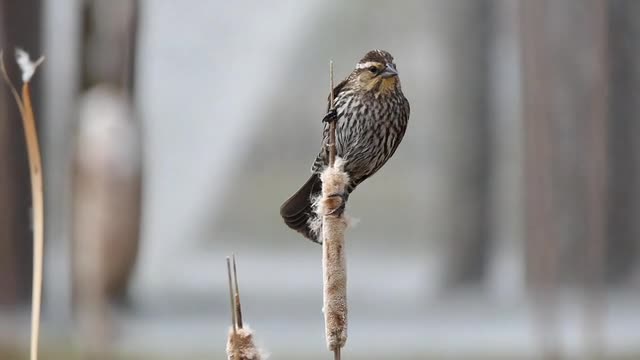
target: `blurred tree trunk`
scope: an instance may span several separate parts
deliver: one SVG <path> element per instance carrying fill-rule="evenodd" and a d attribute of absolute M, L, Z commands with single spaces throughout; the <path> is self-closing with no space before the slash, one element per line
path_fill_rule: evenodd
<path fill-rule="evenodd" d="M 557 337 L 557 325 L 555 321 L 555 301 L 553 291 L 557 269 L 557 235 L 553 201 L 555 193 L 553 178 L 553 158 L 556 152 L 552 136 L 551 94 L 549 92 L 551 85 L 550 65 L 552 56 L 544 30 L 546 26 L 542 23 L 548 13 L 545 1 L 529 0 L 521 0 L 519 5 L 522 75 L 522 110 L 524 137 L 524 181 L 526 249 L 527 263 L 527 278 L 537 292 L 533 295 L 537 305 L 535 329 L 540 341 L 543 359 L 559 359 L 559 345 Z"/>
<path fill-rule="evenodd" d="M 11 157 L 12 150 L 11 143 L 12 135 L 17 133 L 16 129 L 19 124 L 9 121 L 8 105 L 10 100 L 6 87 L 3 82 L 0 86 L 0 305 L 12 304 L 16 301 L 17 293 L 17 269 L 15 247 L 16 236 L 14 234 L 16 225 L 14 208 L 15 201 L 13 197 L 14 192 L 12 188 L 16 185 L 12 171 Z M 6 47 L 4 32 L 6 26 L 4 6 L 5 0 L 0 5 L 0 50 Z"/>
<path fill-rule="evenodd" d="M 492 206 L 490 214 L 490 254 L 488 283 L 498 300 L 512 302 L 521 300 L 524 295 L 525 285 L 525 261 L 523 224 L 522 193 L 523 186 L 521 182 L 523 157 L 522 140 L 521 95 L 519 90 L 521 85 L 518 31 L 518 0 L 493 0 L 493 9 L 490 23 L 493 27 L 491 32 L 490 91 L 490 114 L 487 119 L 491 127 L 490 193 Z"/>
<path fill-rule="evenodd" d="M 640 2 L 633 0 L 617 0 L 609 2 L 610 19 L 609 24 L 610 57 L 611 95 L 610 115 L 612 120 L 609 124 L 610 138 L 611 164 L 610 169 L 611 175 L 609 187 L 610 193 L 608 239 L 608 246 L 607 250 L 611 257 L 607 270 L 609 280 L 618 281 L 628 278 L 637 262 L 640 240 L 640 176 L 640 103 L 638 99 L 640 92 L 640 27 Z"/>
<path fill-rule="evenodd" d="M 597 20 L 604 15 L 597 11 L 596 0 L 589 1 L 587 5 L 566 0 L 540 2 L 523 0 L 523 42 L 525 130 L 529 140 L 525 149 L 527 156 L 525 180 L 530 193 L 527 197 L 528 235 L 531 246 L 545 248 L 545 256 L 558 256 L 558 262 L 563 264 L 557 274 L 566 280 L 581 281 L 583 272 L 582 263 L 577 262 L 576 251 L 586 255 L 586 240 L 589 234 L 589 179 L 594 176 L 604 176 L 593 171 L 598 154 L 594 154 L 589 126 L 594 113 L 602 95 L 598 92 L 607 82 L 601 79 L 602 55 L 595 39 L 604 31 Z M 606 128 L 595 135 L 606 144 Z M 599 171 L 607 173 L 606 167 Z M 601 216 L 607 217 L 604 211 Z"/>
<path fill-rule="evenodd" d="M 557 358 L 558 352 L 555 331 L 555 290 L 560 280 L 583 283 L 588 286 L 586 341 L 590 354 L 597 357 L 601 351 L 602 301 L 602 276 L 605 260 L 605 232 L 607 220 L 607 195 L 608 167 L 607 144 L 608 100 L 607 7 L 603 0 L 576 2 L 565 0 L 521 0 L 524 84 L 523 89 L 525 132 L 526 136 L 525 151 L 526 156 L 525 173 L 529 273 L 534 289 L 538 291 L 539 329 L 548 358 Z"/>
<path fill-rule="evenodd" d="M 448 282 L 452 285 L 480 281 L 485 272 L 488 229 L 491 203 L 488 193 L 490 135 L 488 121 L 488 90 L 489 28 L 490 0 L 469 2 L 453 2 L 447 5 L 454 15 L 449 24 L 445 25 L 446 41 L 450 43 L 451 81 L 445 89 L 450 94 L 451 108 L 448 122 L 444 131 L 452 137 L 445 143 L 447 156 L 443 161 L 447 164 L 444 169 L 448 174 L 448 184 L 443 184 L 448 195 L 444 210 L 448 215 L 445 222 L 437 226 L 443 226 L 445 245 Z"/>
<path fill-rule="evenodd" d="M 32 259 L 31 225 L 30 214 L 31 202 L 28 165 L 22 125 L 17 108 L 3 81 L 0 90 L 0 304 L 6 303 L 11 304 L 29 299 L 31 289 Z M 19 46 L 30 52 L 40 54 L 40 34 L 41 2 L 37 0 L 26 0 L 20 1 L 0 0 L 0 46 L 5 52 L 4 56 L 7 69 L 17 86 L 19 82 L 19 73 L 14 60 L 14 47 Z M 36 115 L 40 108 L 39 81 L 36 76 L 33 85 L 33 98 Z"/>
<path fill-rule="evenodd" d="M 133 59 L 136 30 L 137 2 L 128 0 L 105 2 L 96 0 L 84 2 L 83 21 L 81 92 L 78 104 L 78 122 L 75 131 L 73 163 L 73 247 L 73 303 L 78 325 L 83 336 L 78 338 L 83 354 L 105 355 L 111 344 L 111 333 L 115 331 L 110 303 L 126 304 L 128 285 L 138 256 L 141 202 L 141 150 L 139 125 L 136 119 L 131 100 Z"/>
<path fill-rule="evenodd" d="M 587 111 L 585 115 L 584 128 L 581 129 L 582 147 L 585 187 L 586 251 L 583 268 L 583 275 L 586 289 L 584 334 L 587 354 L 589 359 L 602 359 L 605 352 L 604 327 L 605 298 L 604 277 L 607 264 L 606 237 L 609 214 L 608 200 L 609 166 L 609 135 L 608 126 L 610 113 L 609 88 L 610 67 L 609 46 L 609 11 L 607 0 L 591 0 L 586 3 L 587 13 L 585 22 L 591 26 L 584 36 L 591 40 L 586 55 L 590 62 L 590 73 L 585 76 L 588 88 Z"/>

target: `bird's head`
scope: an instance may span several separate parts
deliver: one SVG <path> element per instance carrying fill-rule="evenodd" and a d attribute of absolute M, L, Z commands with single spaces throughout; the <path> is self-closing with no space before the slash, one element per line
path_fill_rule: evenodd
<path fill-rule="evenodd" d="M 351 75 L 351 79 L 356 87 L 362 90 L 368 91 L 372 91 L 378 94 L 382 94 L 394 91 L 399 87 L 398 73 L 394 64 L 392 55 L 388 52 L 383 50 L 372 50 L 367 53 L 357 64 Z"/>

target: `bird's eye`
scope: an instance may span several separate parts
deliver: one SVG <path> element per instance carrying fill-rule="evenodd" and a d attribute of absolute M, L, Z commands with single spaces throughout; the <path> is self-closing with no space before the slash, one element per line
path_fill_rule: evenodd
<path fill-rule="evenodd" d="M 376 74 L 378 72 L 378 68 L 374 66 L 370 66 L 372 67 L 369 67 L 369 71 L 374 74 Z"/>

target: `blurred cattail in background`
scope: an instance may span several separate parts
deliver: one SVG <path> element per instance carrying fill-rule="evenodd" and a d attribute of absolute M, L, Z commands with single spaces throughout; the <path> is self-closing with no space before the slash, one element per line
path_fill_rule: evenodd
<path fill-rule="evenodd" d="M 132 47 L 135 30 L 135 1 L 118 1 L 112 2 L 88 1 L 83 4 L 84 27 L 82 92 L 78 102 L 77 123 L 74 140 L 72 192 L 73 204 L 72 266 L 74 311 L 79 328 L 79 344 L 81 349 L 98 354 L 108 351 L 114 332 L 111 306 L 128 304 L 128 285 L 138 257 L 141 212 L 142 156 L 141 134 L 131 97 Z"/>
<path fill-rule="evenodd" d="M 141 162 L 139 131 L 134 122 L 130 104 L 124 94 L 111 86 L 103 85 L 89 90 L 80 101 L 79 118 L 74 166 L 73 198 L 74 202 L 73 220 L 74 224 L 73 249 L 74 300 L 83 330 L 79 333 L 89 336 L 96 330 L 95 340 L 106 336 L 103 327 L 109 324 L 109 304 L 115 301 L 122 302 L 126 300 L 128 282 L 134 267 L 139 245 Z"/>

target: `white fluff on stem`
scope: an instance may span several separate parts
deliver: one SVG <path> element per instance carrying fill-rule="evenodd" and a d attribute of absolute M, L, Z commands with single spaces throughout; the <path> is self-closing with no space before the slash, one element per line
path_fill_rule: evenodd
<path fill-rule="evenodd" d="M 253 337 L 253 332 L 247 325 L 239 329 L 230 328 L 228 338 L 226 349 L 228 359 L 233 360 L 260 360 L 267 359 L 268 355 L 265 353 L 255 345 Z"/>
<path fill-rule="evenodd" d="M 25 83 L 29 82 L 34 74 L 36 69 L 44 60 L 44 56 L 42 56 L 34 62 L 31 61 L 28 53 L 20 48 L 16 48 L 15 54 L 16 56 L 16 60 L 22 72 L 22 81 Z"/>

